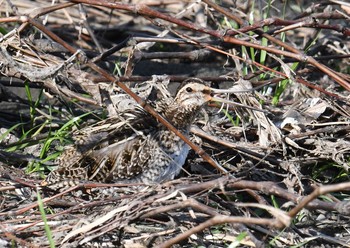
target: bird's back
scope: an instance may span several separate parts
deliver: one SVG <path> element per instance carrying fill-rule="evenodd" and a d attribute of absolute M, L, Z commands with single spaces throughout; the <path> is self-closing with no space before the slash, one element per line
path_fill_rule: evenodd
<path fill-rule="evenodd" d="M 155 183 L 173 179 L 179 173 L 188 153 L 189 148 L 181 139 L 157 122 L 151 115 L 144 111 L 140 106 L 135 109 L 126 111 L 117 116 L 106 119 L 74 133 L 74 144 L 67 147 L 61 155 L 56 161 L 58 165 L 57 169 L 51 172 L 48 176 L 44 184 L 48 185 L 52 188 L 64 188 L 85 181 L 108 182 L 132 182 Z"/>

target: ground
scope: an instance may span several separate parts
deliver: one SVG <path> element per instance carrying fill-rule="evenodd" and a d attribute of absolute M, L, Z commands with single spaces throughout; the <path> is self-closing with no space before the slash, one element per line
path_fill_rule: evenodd
<path fill-rule="evenodd" d="M 59 2 L 17 0 L 1 2 L 0 47 L 0 210 L 0 247 L 350 247 L 349 222 L 350 104 L 349 25 L 350 5 L 344 1 L 330 1 L 317 4 L 306 1 L 234 1 L 126 1 L 122 2 L 85 0 Z M 57 190 L 44 186 L 43 181 L 50 171 L 56 169 L 61 152 L 74 143 L 75 135 L 98 122 L 116 116 L 123 106 L 117 99 L 123 95 L 124 103 L 134 101 L 128 90 L 136 91 L 142 81 L 147 85 L 164 85 L 173 96 L 181 83 L 191 77 L 199 78 L 212 87 L 231 90 L 220 96 L 262 111 L 212 102 L 201 111 L 192 127 L 188 142 L 193 145 L 182 171 L 174 180 L 154 185 L 100 183 L 95 181 L 82 182 L 78 185 Z M 152 95 L 141 96 L 151 107 L 158 99 Z"/>

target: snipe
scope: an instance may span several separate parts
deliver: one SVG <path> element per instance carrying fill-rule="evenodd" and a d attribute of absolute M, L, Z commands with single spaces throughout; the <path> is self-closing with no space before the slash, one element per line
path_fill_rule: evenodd
<path fill-rule="evenodd" d="M 188 145 L 172 132 L 157 121 L 140 107 L 125 111 L 118 116 L 110 118 L 84 130 L 75 136 L 75 144 L 67 148 L 58 160 L 58 168 L 50 173 L 43 185 L 47 185 L 53 188 L 60 188 L 83 181 L 110 182 L 130 182 L 157 183 L 173 179 L 181 170 L 189 151 Z M 221 99 L 212 96 L 216 93 L 221 91 L 206 86 L 198 79 L 189 79 L 178 91 L 175 98 L 169 97 L 160 101 L 155 109 L 184 134 L 188 134 L 190 126 L 203 105 L 212 100 L 217 101 Z"/>

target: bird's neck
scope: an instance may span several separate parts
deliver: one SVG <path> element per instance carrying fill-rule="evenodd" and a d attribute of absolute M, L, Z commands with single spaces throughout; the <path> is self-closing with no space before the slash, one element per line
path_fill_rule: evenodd
<path fill-rule="evenodd" d="M 170 104 L 169 104 L 167 109 L 165 109 L 165 114 L 166 119 L 170 121 L 176 128 L 184 130 L 184 131 L 189 129 L 191 124 L 193 123 L 194 119 L 200 108 L 201 107 L 195 107 L 187 106 L 185 107 L 180 105 L 175 102 L 176 103 Z"/>

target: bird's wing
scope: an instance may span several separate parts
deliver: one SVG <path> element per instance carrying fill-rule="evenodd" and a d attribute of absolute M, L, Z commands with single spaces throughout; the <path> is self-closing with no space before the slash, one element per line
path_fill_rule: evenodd
<path fill-rule="evenodd" d="M 112 178 L 115 181 L 120 181 L 132 179 L 136 182 L 139 174 L 140 174 L 146 169 L 146 165 L 149 160 L 152 159 L 152 143 L 151 139 L 152 134 L 144 135 L 139 135 L 135 134 L 127 139 L 122 140 L 100 149 L 97 149 L 92 152 L 86 157 L 87 159 L 91 158 L 95 160 L 95 161 L 88 171 L 89 180 L 109 182 Z"/>
<path fill-rule="evenodd" d="M 99 148 L 118 142 L 136 134 L 139 135 L 147 134 L 151 130 L 155 128 L 158 124 L 156 120 L 150 114 L 146 112 L 139 106 L 134 106 L 136 108 L 125 111 L 121 113 L 117 116 L 110 117 L 106 119 L 84 128 L 78 131 L 73 134 L 73 138 L 75 142 L 75 147 L 83 153 L 89 150 Z"/>
<path fill-rule="evenodd" d="M 57 188 L 61 187 L 59 183 L 62 181 L 71 181 L 68 179 L 74 179 L 75 181 L 88 180 L 107 181 L 106 179 L 112 176 L 111 173 L 115 170 L 120 178 L 128 178 L 141 172 L 140 168 L 136 166 L 123 169 L 126 163 L 129 158 L 133 159 L 138 151 L 145 143 L 157 123 L 154 118 L 142 109 L 141 108 L 125 112 L 116 117 L 112 117 L 80 130 L 72 134 L 75 143 L 66 147 L 62 154 L 55 160 L 58 165 L 57 169 L 51 172 L 44 183 L 51 186 L 58 184 Z M 139 161 L 140 167 L 142 164 L 142 154 Z M 141 150 L 146 151 L 147 148 Z"/>

